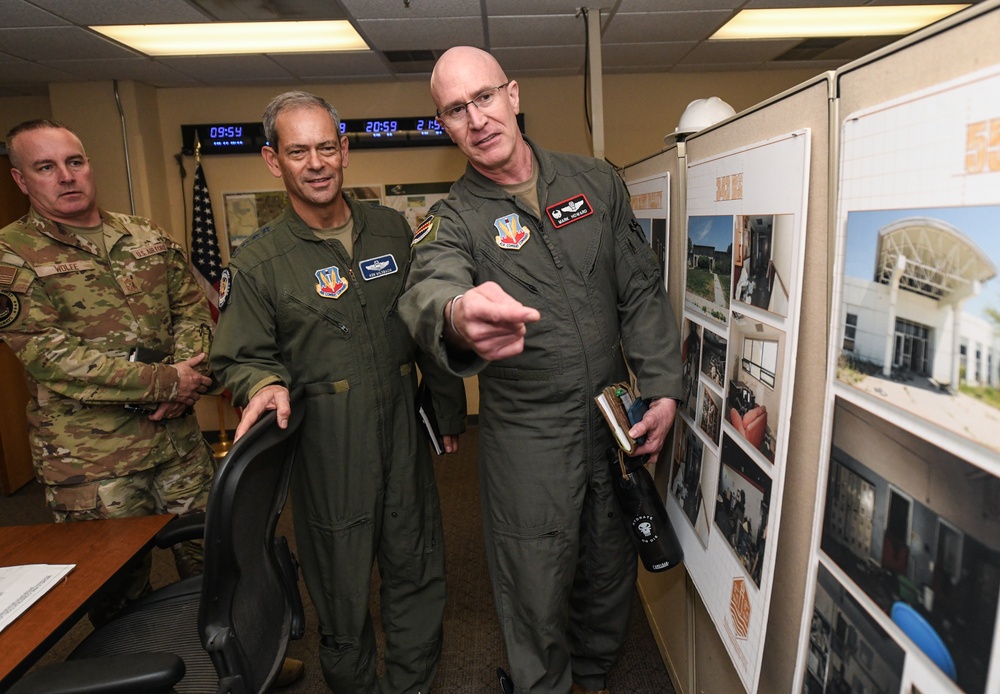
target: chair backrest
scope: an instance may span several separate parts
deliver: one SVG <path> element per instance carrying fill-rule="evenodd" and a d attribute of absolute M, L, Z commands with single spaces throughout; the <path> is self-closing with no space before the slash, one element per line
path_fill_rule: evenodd
<path fill-rule="evenodd" d="M 198 623 L 203 645 L 211 657 L 220 678 L 219 692 L 249 693 L 264 692 L 280 671 L 290 638 L 301 637 L 304 620 L 295 567 L 284 537 L 274 537 L 278 518 L 285 503 L 297 439 L 296 432 L 302 420 L 304 403 L 294 401 L 287 429 L 278 428 L 274 411 L 267 412 L 234 445 L 218 468 L 206 512 L 204 573 Z"/>
<path fill-rule="evenodd" d="M 890 617 L 917 646 L 953 681 L 957 681 L 957 670 L 953 659 L 946 645 L 931 624 L 912 606 L 902 601 L 896 601 L 891 608 Z"/>

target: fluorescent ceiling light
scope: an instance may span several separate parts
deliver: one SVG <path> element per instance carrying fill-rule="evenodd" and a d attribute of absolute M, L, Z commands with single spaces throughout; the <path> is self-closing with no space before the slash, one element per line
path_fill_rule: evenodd
<path fill-rule="evenodd" d="M 968 4 L 948 4 L 941 5 L 879 6 L 810 8 L 760 9 L 743 10 L 713 35 L 710 39 L 759 39 L 858 36 L 887 36 L 908 34 L 969 6 Z"/>
<path fill-rule="evenodd" d="M 243 54 L 321 52 L 369 50 L 368 46 L 348 21 L 310 21 L 177 24 L 90 26 L 93 30 L 150 56 L 177 56 Z"/>

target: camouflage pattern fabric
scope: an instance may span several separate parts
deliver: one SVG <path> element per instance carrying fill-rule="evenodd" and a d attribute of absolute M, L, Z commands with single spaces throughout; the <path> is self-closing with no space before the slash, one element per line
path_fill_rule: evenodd
<path fill-rule="evenodd" d="M 189 416 L 157 423 L 123 408 L 124 403 L 159 403 L 174 398 L 178 385 L 176 370 L 165 364 L 132 363 L 126 359 L 130 348 L 139 345 L 171 354 L 177 362 L 210 350 L 211 322 L 207 302 L 188 267 L 182 248 L 150 220 L 102 211 L 106 254 L 87 238 L 69 232 L 32 211 L 28 215 L 0 230 L 0 336 L 9 344 L 27 369 L 31 401 L 28 408 L 31 447 L 38 478 L 47 485 L 74 485 L 128 475 L 180 459 L 204 442 L 195 417 Z M 211 457 L 206 454 L 204 464 L 211 467 Z"/>

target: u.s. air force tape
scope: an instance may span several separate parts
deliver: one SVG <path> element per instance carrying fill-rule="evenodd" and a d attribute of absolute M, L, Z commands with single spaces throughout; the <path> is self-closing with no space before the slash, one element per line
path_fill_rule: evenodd
<path fill-rule="evenodd" d="M 20 312 L 20 300 L 11 291 L 2 290 L 0 293 L 0 329 L 11 325 L 17 318 Z"/>

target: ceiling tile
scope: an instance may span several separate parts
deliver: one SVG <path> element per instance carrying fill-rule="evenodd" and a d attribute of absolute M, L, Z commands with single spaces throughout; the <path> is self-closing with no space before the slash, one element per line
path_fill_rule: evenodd
<path fill-rule="evenodd" d="M 485 41 L 480 18 L 454 18 L 448 17 L 439 19 L 381 20 L 360 20 L 358 24 L 369 39 L 381 50 L 443 49 L 458 45 L 485 46 Z"/>
<path fill-rule="evenodd" d="M 731 13 L 724 11 L 706 11 L 702 12 L 671 12 L 617 13 L 602 34 L 604 42 L 611 43 L 674 41 L 682 41 L 689 40 L 693 37 L 703 37 L 712 34 L 731 17 Z"/>
<path fill-rule="evenodd" d="M 53 67 L 25 61 L 18 61 L 14 63 L 5 63 L 2 75 L 0 75 L 0 84 L 15 84 L 37 82 L 45 83 L 50 82 L 73 81 L 74 75 Z"/>
<path fill-rule="evenodd" d="M 695 42 L 662 42 L 654 43 L 610 44 L 602 47 L 602 62 L 605 69 L 624 67 L 653 67 L 662 68 L 671 66 L 676 64 L 688 54 L 696 44 Z"/>
<path fill-rule="evenodd" d="M 38 61 L 80 58 L 125 58 L 134 57 L 140 54 L 115 44 L 84 29 L 72 27 L 0 29 L 0 45 L 6 53 L 28 60 Z"/>
<path fill-rule="evenodd" d="M 508 77 L 515 79 L 526 71 L 535 70 L 541 65 L 557 69 L 573 71 L 583 69 L 585 57 L 584 45 L 572 46 L 543 46 L 495 48 L 491 52 L 501 65 Z"/>
<path fill-rule="evenodd" d="M 166 57 L 159 60 L 169 67 L 207 84 L 217 83 L 227 85 L 257 78 L 263 83 L 282 78 L 290 82 L 295 82 L 294 76 L 268 57 L 259 55 L 240 55 L 235 56 Z"/>
<path fill-rule="evenodd" d="M 169 23 L 202 22 L 212 18 L 200 11 L 184 0 L 87 0 L 83 2 L 79 0 L 33 0 L 33 4 L 45 9 L 78 25 L 115 24 L 146 24 Z"/>
<path fill-rule="evenodd" d="M 523 16 L 560 14 L 575 15 L 579 12 L 582 4 L 579 0 L 486 0 L 487 11 L 490 17 L 513 15 Z"/>
<path fill-rule="evenodd" d="M 532 17 L 520 16 L 493 17 L 489 22 L 491 48 L 572 45 L 582 45 L 586 40 L 586 26 L 582 17 L 578 18 L 571 15 L 549 15 Z"/>
<path fill-rule="evenodd" d="M 195 79 L 177 71 L 160 62 L 144 58 L 133 59 L 41 61 L 40 64 L 68 73 L 87 80 L 134 80 L 157 86 L 185 84 L 196 84 Z"/>
<path fill-rule="evenodd" d="M 706 41 L 699 44 L 684 58 L 683 63 L 699 64 L 748 62 L 752 63 L 768 61 L 773 59 L 799 44 L 801 40 L 793 39 L 791 40 L 745 41 Z"/>
<path fill-rule="evenodd" d="M 482 20 L 482 9 L 480 0 L 410 0 L 408 4 L 403 0 L 380 0 L 376 2 L 369 0 L 341 0 L 342 4 L 353 17 L 359 20 L 372 19 L 429 19 L 471 17 Z"/>
<path fill-rule="evenodd" d="M 0 15 L 3 19 L 3 26 L 8 28 L 19 27 L 37 27 L 67 25 L 69 22 L 22 0 L 0 0 Z"/>
<path fill-rule="evenodd" d="M 745 0 L 622 0 L 617 11 L 621 13 L 644 12 L 668 12 L 714 10 L 726 10 L 733 13 L 744 4 Z"/>
<path fill-rule="evenodd" d="M 375 51 L 361 52 L 332 53 L 314 54 L 286 54 L 270 56 L 272 60 L 292 74 L 297 75 L 305 80 L 338 77 L 388 77 L 393 74 L 380 56 Z"/>

